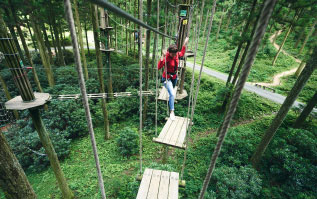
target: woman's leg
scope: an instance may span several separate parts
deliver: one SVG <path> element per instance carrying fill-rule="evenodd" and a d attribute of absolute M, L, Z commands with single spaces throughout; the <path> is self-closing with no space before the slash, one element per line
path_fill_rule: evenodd
<path fill-rule="evenodd" d="M 169 80 L 165 83 L 164 84 L 164 85 L 167 90 L 169 94 L 169 105 L 170 111 L 174 111 L 174 100 L 175 98 L 173 90 L 174 90 L 173 88 L 173 84 L 171 80 Z"/>

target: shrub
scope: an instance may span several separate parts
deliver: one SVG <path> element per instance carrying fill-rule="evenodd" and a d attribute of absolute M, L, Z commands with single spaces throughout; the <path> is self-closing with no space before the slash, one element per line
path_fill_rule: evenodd
<path fill-rule="evenodd" d="M 222 167 L 216 168 L 211 179 L 210 186 L 214 192 L 212 195 L 216 194 L 216 198 L 230 198 L 235 199 L 235 198 L 239 199 L 246 198 L 256 198 L 260 195 L 262 181 L 261 181 L 260 177 L 255 169 L 248 167 L 239 167 L 241 168 L 223 166 Z"/>
<path fill-rule="evenodd" d="M 118 149 L 120 154 L 129 158 L 131 156 L 137 153 L 138 151 L 139 146 L 138 145 L 138 136 L 137 131 L 136 129 L 126 128 L 119 132 L 118 138 L 116 140 Z"/>

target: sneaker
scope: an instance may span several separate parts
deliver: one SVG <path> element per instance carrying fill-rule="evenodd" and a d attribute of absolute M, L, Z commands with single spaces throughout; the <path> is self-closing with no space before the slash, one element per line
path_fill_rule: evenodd
<path fill-rule="evenodd" d="M 175 116 L 174 112 L 171 112 L 170 114 L 170 118 L 173 122 L 175 120 Z"/>

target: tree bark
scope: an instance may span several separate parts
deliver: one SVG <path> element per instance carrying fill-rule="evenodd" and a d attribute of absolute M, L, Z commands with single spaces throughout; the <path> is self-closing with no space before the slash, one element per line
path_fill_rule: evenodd
<path fill-rule="evenodd" d="M 129 20 L 126 19 L 125 28 L 125 36 L 126 50 L 126 55 L 128 55 L 129 54 L 128 49 L 129 48 L 128 45 L 128 32 Z M 126 0 L 125 5 L 125 9 L 127 12 L 127 3 L 128 3 Z"/>
<path fill-rule="evenodd" d="M 164 34 L 167 34 L 167 18 L 165 14 L 164 21 Z M 162 37 L 162 45 L 161 54 L 166 47 L 166 44 L 165 37 Z M 165 3 L 165 9 L 164 13 L 167 13 L 167 9 L 168 11 L 167 7 L 167 3 Z"/>
<path fill-rule="evenodd" d="M 300 55 L 301 54 L 308 40 L 312 34 L 315 28 L 315 26 L 317 22 L 317 20 L 315 20 L 312 26 L 310 31 L 309 32 L 306 36 L 301 48 L 300 49 L 299 53 L 297 54 Z"/>
<path fill-rule="evenodd" d="M 50 30 L 50 35 L 51 35 L 54 48 L 55 56 L 57 55 L 57 46 L 56 41 L 54 37 L 53 29 L 51 23 L 51 18 L 50 20 L 49 26 Z"/>
<path fill-rule="evenodd" d="M 226 25 L 225 31 L 227 32 L 230 24 L 232 12 L 232 9 L 230 9 L 228 13 Z"/>
<path fill-rule="evenodd" d="M 32 14 L 30 18 L 31 23 L 34 33 L 35 36 L 39 46 L 39 49 L 42 62 L 47 76 L 48 82 L 50 87 L 53 87 L 55 84 L 53 75 L 51 67 L 49 60 L 49 58 L 46 51 L 45 52 L 45 47 L 42 34 L 37 23 L 34 21 L 34 17 Z"/>
<path fill-rule="evenodd" d="M 158 34 L 154 33 L 154 42 L 152 56 L 152 70 L 151 79 L 155 80 L 155 76 L 154 73 L 156 69 L 156 51 L 158 47 L 157 46 L 157 42 L 159 39 L 159 38 Z M 157 20 L 156 29 L 159 30 L 159 19 L 160 15 L 159 11 L 160 7 L 159 6 L 159 0 L 157 0 Z"/>
<path fill-rule="evenodd" d="M 298 68 L 295 73 L 296 77 L 299 77 L 300 74 L 304 68 L 306 64 L 305 64 L 304 60 L 302 60 Z"/>
<path fill-rule="evenodd" d="M 299 128 L 309 115 L 312 111 L 315 106 L 316 106 L 317 102 L 317 92 L 315 92 L 315 93 L 306 106 L 303 110 L 300 115 L 296 120 L 294 126 L 294 128 Z"/>
<path fill-rule="evenodd" d="M 221 28 L 222 23 L 225 11 L 226 11 L 226 7 L 225 9 L 224 7 L 222 12 L 224 13 L 222 13 L 218 27 L 217 34 L 216 35 L 216 39 L 215 39 L 217 42 Z"/>
<path fill-rule="evenodd" d="M 310 58 L 306 66 L 295 83 L 292 89 L 282 105 L 279 111 L 273 120 L 270 126 L 266 131 L 262 139 L 255 152 L 251 158 L 252 165 L 256 168 L 258 168 L 261 158 L 266 149 L 277 130 L 283 121 L 294 102 L 305 85 L 309 78 L 317 67 L 317 46 L 315 46 L 313 53 Z"/>
<path fill-rule="evenodd" d="M 88 72 L 87 64 L 86 59 L 84 45 L 82 33 L 82 30 L 79 17 L 78 9 L 77 0 L 74 0 L 73 6 L 74 10 L 75 19 L 75 23 L 77 27 L 78 36 L 78 40 L 79 42 L 81 55 L 84 71 L 84 75 L 86 80 L 88 80 L 89 79 Z"/>
<path fill-rule="evenodd" d="M 99 89 L 101 93 L 105 93 L 105 89 L 103 77 L 103 69 L 102 58 L 100 50 L 100 44 L 99 46 L 100 41 L 98 35 L 98 27 L 99 27 L 97 19 L 98 19 L 98 13 L 97 6 L 90 4 L 91 14 L 92 23 L 93 27 L 94 40 L 95 46 L 96 56 L 98 71 L 98 77 L 100 86 Z M 104 119 L 104 123 L 105 139 L 110 139 L 109 123 L 108 116 L 106 101 L 103 97 L 102 99 L 102 108 Z"/>
<path fill-rule="evenodd" d="M 0 160 L 1 158 L 0 165 L 0 186 L 5 195 L 6 198 L 11 199 L 36 199 L 37 197 L 26 176 L 22 168 L 10 147 L 0 129 Z"/>
<path fill-rule="evenodd" d="M 294 46 L 294 48 L 297 48 L 300 42 L 304 35 L 305 31 L 306 30 L 300 30 L 300 34 Z"/>

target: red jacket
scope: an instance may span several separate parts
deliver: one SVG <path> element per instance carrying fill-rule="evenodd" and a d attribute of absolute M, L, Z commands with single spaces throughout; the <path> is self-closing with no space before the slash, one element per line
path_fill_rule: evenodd
<path fill-rule="evenodd" d="M 183 57 L 185 54 L 186 48 L 184 45 L 181 50 L 181 51 L 176 53 L 176 56 L 172 57 L 170 56 L 169 52 L 166 53 L 167 71 L 169 73 L 174 73 L 176 74 L 178 67 L 179 61 L 179 57 Z M 165 78 L 166 78 L 165 69 L 165 59 L 164 57 L 163 61 L 159 60 L 158 65 L 158 69 L 164 68 L 164 71 L 162 77 Z M 176 79 L 177 77 L 177 75 L 173 75 L 172 79 Z M 170 76 L 172 75 L 168 74 L 168 78 L 172 77 Z"/>

